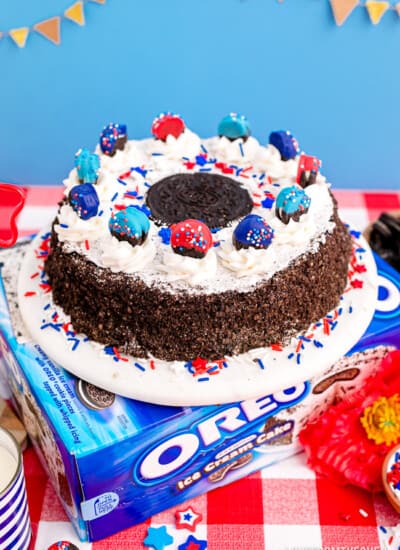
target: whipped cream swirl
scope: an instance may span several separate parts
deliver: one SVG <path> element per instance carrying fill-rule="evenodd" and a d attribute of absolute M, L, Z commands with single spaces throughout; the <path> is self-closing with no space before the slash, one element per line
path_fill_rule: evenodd
<path fill-rule="evenodd" d="M 133 246 L 129 243 L 125 241 L 119 241 L 116 237 L 111 237 L 107 243 L 103 244 L 101 255 L 101 261 L 104 266 L 109 268 L 114 272 L 124 272 L 129 274 L 140 271 L 148 265 L 154 258 L 156 251 L 154 244 L 148 236 L 143 244 L 139 246 Z"/>
<path fill-rule="evenodd" d="M 82 242 L 86 240 L 90 241 L 94 241 L 108 234 L 108 221 L 107 216 L 95 216 L 87 220 L 81 219 L 71 207 L 70 205 L 66 204 L 59 209 L 58 218 L 59 223 L 54 226 L 56 232 L 60 241 Z"/>
<path fill-rule="evenodd" d="M 163 254 L 163 262 L 157 266 L 159 270 L 165 273 L 165 279 L 169 281 L 176 281 L 183 280 L 192 285 L 198 285 L 214 277 L 217 271 L 217 258 L 214 250 L 209 250 L 206 256 L 201 259 L 184 256 L 177 254 L 170 249 Z"/>

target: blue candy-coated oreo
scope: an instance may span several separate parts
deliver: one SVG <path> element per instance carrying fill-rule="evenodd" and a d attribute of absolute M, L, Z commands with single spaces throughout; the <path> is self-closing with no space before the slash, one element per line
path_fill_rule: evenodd
<path fill-rule="evenodd" d="M 234 140 L 240 138 L 246 139 L 250 136 L 251 132 L 250 126 L 248 121 L 245 116 L 235 113 L 230 113 L 221 120 L 218 126 L 218 136 L 224 136 L 230 140 Z"/>
<path fill-rule="evenodd" d="M 289 223 L 290 219 L 294 219 L 295 221 L 299 221 L 301 215 L 305 214 L 308 210 L 311 203 L 311 198 L 298 186 L 285 187 L 280 191 L 276 199 L 276 215 L 285 224 Z"/>
<path fill-rule="evenodd" d="M 81 148 L 75 155 L 75 166 L 77 170 L 78 178 L 80 182 L 95 184 L 97 182 L 98 176 L 100 169 L 100 162 L 99 157 L 96 153 L 92 153 L 86 148 Z"/>
<path fill-rule="evenodd" d="M 97 215 L 99 206 L 99 199 L 95 187 L 89 183 L 83 183 L 72 188 L 69 194 L 69 204 L 82 220 L 87 220 Z"/>
<path fill-rule="evenodd" d="M 124 150 L 123 149 L 127 140 L 127 126 L 124 124 L 120 124 L 110 123 L 108 126 L 104 127 L 100 135 L 100 147 L 103 153 L 112 157 L 118 149 Z"/>
<path fill-rule="evenodd" d="M 298 143 L 296 139 L 292 135 L 289 131 L 284 131 L 275 131 L 271 133 L 269 139 L 269 143 L 278 149 L 281 155 L 281 159 L 284 161 L 295 158 L 300 151 Z"/>
<path fill-rule="evenodd" d="M 109 221 L 109 228 L 112 235 L 121 241 L 127 241 L 133 246 L 135 246 L 143 243 L 147 236 L 150 227 L 150 223 L 148 218 L 144 212 L 134 206 L 129 206 L 126 208 L 113 213 Z"/>
<path fill-rule="evenodd" d="M 258 249 L 266 249 L 271 243 L 274 235 L 274 231 L 262 217 L 258 215 L 252 214 L 247 216 L 242 220 L 239 223 L 236 227 L 233 233 L 233 244 L 237 249 L 246 248 L 246 249 L 250 247 Z"/>

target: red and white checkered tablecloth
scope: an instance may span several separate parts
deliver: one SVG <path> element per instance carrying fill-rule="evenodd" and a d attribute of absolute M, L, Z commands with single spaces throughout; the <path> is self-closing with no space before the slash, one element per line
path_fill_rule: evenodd
<path fill-rule="evenodd" d="M 400 523 L 400 515 L 395 513 L 382 493 L 374 496 L 364 491 L 350 487 L 340 487 L 324 479 L 318 479 L 306 465 L 305 454 L 300 454 L 225 487 L 217 489 L 190 501 L 193 509 L 203 515 L 202 522 L 196 527 L 196 539 L 207 540 L 209 550 L 281 550 L 362 549 L 399 548 L 394 539 L 387 547 L 389 538 L 380 527 L 390 527 Z M 24 454 L 28 496 L 34 536 L 31 549 L 44 550 L 55 541 L 65 539 L 75 543 L 81 548 L 131 550 L 142 549 L 148 526 L 165 525 L 175 541 L 167 549 L 175 549 L 187 539 L 189 531 L 175 529 L 174 508 L 153 517 L 144 524 L 133 527 L 103 541 L 92 543 L 80 543 L 75 534 L 33 450 L 29 448 Z M 362 229 L 384 210 L 400 209 L 400 192 L 384 192 L 335 191 L 343 218 L 357 229 Z M 27 204 L 19 220 L 20 235 L 29 234 L 51 221 L 61 192 L 59 187 L 28 188 Z"/>

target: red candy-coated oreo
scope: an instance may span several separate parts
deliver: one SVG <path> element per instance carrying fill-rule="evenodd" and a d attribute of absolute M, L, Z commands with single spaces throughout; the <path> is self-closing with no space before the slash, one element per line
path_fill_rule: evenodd
<path fill-rule="evenodd" d="M 16 222 L 16 218 L 24 206 L 25 198 L 25 193 L 23 189 L 14 185 L 0 184 L 0 218 L 1 222 L 0 227 L 0 248 L 13 246 L 17 240 L 18 234 Z"/>
<path fill-rule="evenodd" d="M 188 219 L 171 226 L 171 245 L 174 251 L 179 254 L 196 258 L 203 258 L 213 245 L 211 232 L 206 224 L 198 220 L 192 219 Z"/>
<path fill-rule="evenodd" d="M 151 131 L 155 138 L 160 140 L 165 141 L 169 135 L 171 135 L 176 138 L 177 138 L 182 134 L 185 129 L 185 124 L 182 118 L 178 115 L 168 113 L 162 114 L 154 120 Z"/>

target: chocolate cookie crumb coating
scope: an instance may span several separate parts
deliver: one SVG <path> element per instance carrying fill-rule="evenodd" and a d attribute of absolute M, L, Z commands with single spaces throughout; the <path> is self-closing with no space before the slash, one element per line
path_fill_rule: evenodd
<path fill-rule="evenodd" d="M 146 357 L 150 354 L 159 359 L 187 361 L 199 357 L 210 360 L 246 352 L 253 348 L 267 346 L 277 342 L 285 343 L 291 337 L 306 329 L 336 306 L 346 285 L 348 266 L 351 250 L 351 238 L 338 217 L 335 205 L 333 219 L 335 227 L 315 253 L 308 252 L 270 278 L 245 292 L 227 291 L 209 294 L 172 293 L 167 286 L 148 285 L 139 276 L 129 276 L 99 267 L 75 252 L 67 252 L 54 231 L 52 237 L 52 248 L 45 267 L 52 287 L 54 300 L 70 317 L 75 330 L 86 334 L 92 340 L 116 347 L 122 352 L 138 357 Z"/>

